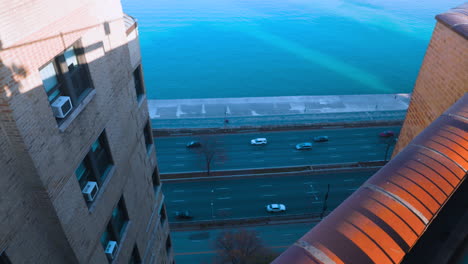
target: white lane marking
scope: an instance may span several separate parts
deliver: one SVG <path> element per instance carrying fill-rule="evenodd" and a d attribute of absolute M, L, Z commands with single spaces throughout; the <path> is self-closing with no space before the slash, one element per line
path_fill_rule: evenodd
<path fill-rule="evenodd" d="M 321 204 L 324 202 L 320 201 L 317 201 L 313 202 L 310 203 L 314 204 Z"/>
<path fill-rule="evenodd" d="M 185 202 L 185 200 L 173 200 L 170 202 Z"/>
<path fill-rule="evenodd" d="M 173 190 L 173 192 L 182 193 L 180 192 L 185 192 L 185 190 Z"/>
<path fill-rule="evenodd" d="M 184 164 L 171 164 L 171 166 L 178 167 L 182 167 L 186 165 Z"/>
<path fill-rule="evenodd" d="M 216 209 L 219 210 L 232 210 L 232 208 L 218 208 L 220 209 Z"/>
<path fill-rule="evenodd" d="M 303 160 L 306 158 L 302 157 L 296 157 L 298 158 L 293 158 L 293 160 Z"/>
<path fill-rule="evenodd" d="M 260 187 L 272 187 L 272 185 L 270 184 L 266 184 L 264 185 L 260 185 Z"/>
<path fill-rule="evenodd" d="M 308 191 L 310 192 L 306 192 L 306 194 L 316 194 L 320 192 L 317 191 Z"/>
<path fill-rule="evenodd" d="M 214 188 L 217 190 L 229 190 L 230 188 L 225 187 L 222 187 L 218 188 Z"/>
<path fill-rule="evenodd" d="M 330 157 L 334 158 L 337 157 L 341 157 L 343 155 L 331 155 Z"/>
<path fill-rule="evenodd" d="M 351 135 L 358 136 L 363 136 L 366 134 L 362 133 L 355 133 Z"/>
<path fill-rule="evenodd" d="M 310 186 L 312 192 L 312 196 L 313 195 L 315 200 L 318 201 L 319 200 L 317 195 L 316 194 L 317 192 L 312 184 L 308 185 Z"/>
<path fill-rule="evenodd" d="M 355 181 L 355 179 L 345 179 L 342 181 L 347 182 Z"/>
<path fill-rule="evenodd" d="M 277 195 L 275 194 L 267 194 L 263 195 L 263 197 L 272 197 Z"/>
<path fill-rule="evenodd" d="M 292 233 L 289 233 L 285 234 L 281 234 L 284 236 L 289 236 L 294 235 Z"/>
<path fill-rule="evenodd" d="M 327 150 L 336 150 L 338 148 L 334 148 L 331 147 L 327 148 Z"/>
<path fill-rule="evenodd" d="M 232 198 L 230 197 L 219 197 L 216 199 L 221 200 L 227 200 Z"/>
<path fill-rule="evenodd" d="M 253 162 L 264 162 L 264 160 L 262 159 L 255 159 L 257 160 L 253 160 Z"/>
<path fill-rule="evenodd" d="M 184 159 L 186 157 L 182 156 L 177 156 L 174 158 L 179 159 Z"/>
<path fill-rule="evenodd" d="M 353 192 L 357 190 L 359 188 L 354 188 L 352 189 L 346 189 L 349 191 L 353 191 Z"/>
<path fill-rule="evenodd" d="M 358 147 L 361 149 L 368 149 L 372 148 L 372 146 L 366 145 Z"/>

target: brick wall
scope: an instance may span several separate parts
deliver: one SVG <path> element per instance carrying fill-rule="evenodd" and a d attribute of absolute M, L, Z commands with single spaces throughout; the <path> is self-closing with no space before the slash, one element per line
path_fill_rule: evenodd
<path fill-rule="evenodd" d="M 416 136 L 468 91 L 468 39 L 460 33 L 453 30 L 449 25 L 438 22 L 436 26 L 417 79 L 406 118 L 393 154 L 394 156 L 398 153 Z"/>
<path fill-rule="evenodd" d="M 148 118 L 147 100 L 137 103 L 132 72 L 140 60 L 138 38 L 128 39 L 122 17 L 121 6 L 119 0 L 101 0 L 66 2 L 54 0 L 28 2 L 14 2 L 0 6 L 0 13 L 15 10 L 15 15 L 3 16 L 0 31 L 9 33 L 1 36 L 0 64 L 0 109 L 1 131 L 0 150 L 11 155 L 4 155 L 0 160 L 2 186 L 8 186 L 10 193 L 17 194 L 28 192 L 21 183 L 28 179 L 36 184 L 46 198 L 38 202 L 47 210 L 39 214 L 33 206 L 22 206 L 16 199 L 0 200 L 1 210 L 12 211 L 16 208 L 21 208 L 12 217 L 8 227 L 2 225 L 0 240 L 0 251 L 5 249 L 13 263 L 107 263 L 99 238 L 104 231 L 113 209 L 123 194 L 130 221 L 125 235 L 121 243 L 117 262 L 126 263 L 136 242 L 142 258 L 154 236 L 146 227 L 152 221 L 159 220 L 159 209 L 163 201 L 163 196 L 155 197 L 151 179 L 156 163 L 154 150 L 147 154 L 143 133 L 143 129 Z M 82 42 L 95 93 L 89 102 L 64 131 L 60 130 L 52 113 L 38 70 L 78 40 Z M 115 169 L 107 177 L 97 199 L 91 208 L 87 208 L 74 172 L 89 150 L 92 144 L 104 129 L 106 133 Z M 152 254 L 164 248 L 165 237 L 153 243 L 147 254 Z M 109 22 L 110 35 L 104 31 L 103 22 Z M 168 230 L 167 223 L 160 232 L 166 234 Z M 49 241 L 40 238 L 53 233 Z M 165 259 L 169 264 L 171 260 L 161 256 L 156 259 Z M 22 14 L 26 17 L 19 20 L 17 14 Z"/>

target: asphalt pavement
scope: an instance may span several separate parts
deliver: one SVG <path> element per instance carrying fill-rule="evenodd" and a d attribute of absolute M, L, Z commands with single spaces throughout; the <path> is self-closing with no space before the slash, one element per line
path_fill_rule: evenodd
<path fill-rule="evenodd" d="M 165 201 L 170 222 L 179 222 L 233 219 L 240 219 L 271 216 L 273 214 L 266 212 L 265 205 L 273 203 L 281 203 L 286 205 L 286 212 L 276 213 L 280 215 L 302 215 L 306 216 L 312 214 L 319 215 L 322 211 L 325 196 L 327 192 L 327 185 L 330 184 L 330 189 L 327 201 L 328 211 L 333 210 L 369 178 L 376 170 L 356 172 L 335 173 L 301 176 L 273 177 L 252 178 L 189 182 L 163 182 L 162 188 L 165 195 Z M 184 220 L 176 219 L 175 215 L 176 211 L 183 211 L 188 209 L 193 216 L 193 220 Z"/>
<path fill-rule="evenodd" d="M 227 231 L 231 229 L 213 229 L 211 230 L 183 231 L 175 231 L 171 232 L 171 237 L 173 242 L 175 258 L 177 264 L 197 264 L 212 263 L 212 259 L 216 254 L 214 244 L 217 237 L 222 231 Z M 272 225 L 260 226 L 245 228 L 247 229 L 256 231 L 262 241 L 264 246 L 268 247 L 275 251 L 279 254 L 291 245 L 313 227 L 317 223 L 300 223 L 298 224 L 292 224 Z"/>
<path fill-rule="evenodd" d="M 401 127 L 372 127 L 370 128 L 349 128 L 274 132 L 262 133 L 220 134 L 205 136 L 205 140 L 214 142 L 214 157 L 211 163 L 211 170 L 228 170 L 258 168 L 283 167 L 309 165 L 372 161 L 384 160 L 388 141 L 377 134 L 385 130 L 393 130 L 398 134 Z M 200 136 L 183 137 L 159 137 L 155 139 L 159 167 L 160 173 L 178 173 L 183 172 L 206 171 L 205 155 L 198 149 L 186 149 L 186 144 L 193 140 L 200 140 Z M 295 145 L 302 142 L 312 142 L 313 137 L 322 135 L 330 137 L 328 142 L 313 143 L 313 150 L 301 151 L 295 149 Z M 256 146 L 250 145 L 250 140 L 259 137 L 265 137 L 268 141 L 268 145 Z M 387 153 L 389 157 L 393 149 L 392 146 Z"/>

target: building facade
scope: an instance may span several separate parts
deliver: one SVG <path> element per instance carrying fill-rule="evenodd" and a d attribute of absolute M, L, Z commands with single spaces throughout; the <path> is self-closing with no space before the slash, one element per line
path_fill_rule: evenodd
<path fill-rule="evenodd" d="M 405 120 L 396 146 L 394 152 L 394 156 L 398 153 L 416 136 L 465 94 L 468 90 L 468 17 L 466 13 L 468 9 L 468 3 L 466 3 L 437 16 L 437 22 L 413 91 L 411 100 Z"/>
<path fill-rule="evenodd" d="M 0 5 L 0 185 L 3 189 L 0 194 L 0 263 L 173 263 L 172 248 L 160 184 L 144 86 L 136 22 L 124 13 L 118 0 L 61 1 L 57 0 L 27 1 L 1 1 Z"/>

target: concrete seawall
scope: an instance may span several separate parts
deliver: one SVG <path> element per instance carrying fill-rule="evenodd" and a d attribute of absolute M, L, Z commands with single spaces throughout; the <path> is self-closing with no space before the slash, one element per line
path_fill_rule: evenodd
<path fill-rule="evenodd" d="M 339 122 L 388 121 L 403 120 L 405 114 L 409 104 L 410 94 L 378 94 L 374 95 L 350 95 L 328 96 L 300 96 L 229 98 L 195 99 L 160 100 L 148 100 L 150 116 L 154 129 L 189 128 L 243 127 L 258 126 L 325 123 Z"/>

